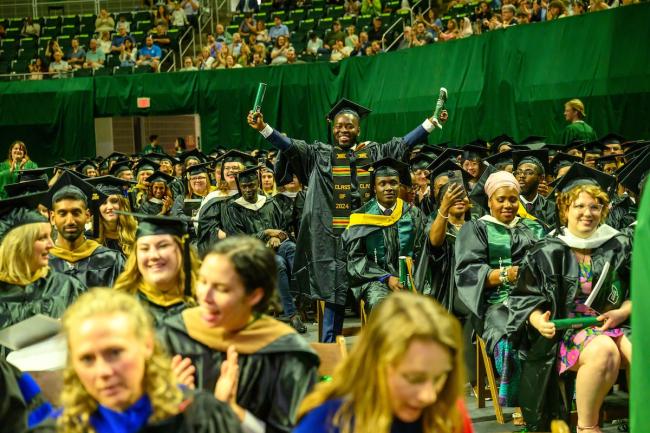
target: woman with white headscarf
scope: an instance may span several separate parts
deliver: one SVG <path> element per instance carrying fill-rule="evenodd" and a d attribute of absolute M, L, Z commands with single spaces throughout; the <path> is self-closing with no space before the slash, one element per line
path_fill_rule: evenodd
<path fill-rule="evenodd" d="M 485 340 L 488 352 L 493 355 L 497 371 L 501 379 L 499 389 L 499 402 L 505 406 L 516 406 L 517 402 L 520 367 L 516 354 L 506 336 L 506 326 L 508 319 L 508 297 L 518 277 L 518 266 L 531 246 L 546 235 L 543 228 L 537 221 L 518 217 L 520 187 L 518 181 L 510 172 L 498 171 L 488 176 L 484 189 L 487 199 L 489 214 L 464 224 L 457 237 L 455 249 L 456 263 L 455 280 L 459 298 L 472 313 L 475 332 Z"/>

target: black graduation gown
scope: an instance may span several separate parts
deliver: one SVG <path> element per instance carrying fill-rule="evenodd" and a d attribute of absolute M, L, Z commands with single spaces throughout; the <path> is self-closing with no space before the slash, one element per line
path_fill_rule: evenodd
<path fill-rule="evenodd" d="M 533 204 L 532 211 L 527 212 L 532 215 L 538 219 L 548 227 L 555 227 L 557 217 L 556 212 L 556 205 L 554 201 L 548 199 L 542 195 L 538 194 Z"/>
<path fill-rule="evenodd" d="M 489 352 L 492 353 L 495 345 L 506 333 L 506 326 L 508 318 L 508 309 L 506 303 L 488 304 L 487 299 L 497 288 L 486 289 L 485 285 L 490 271 L 498 266 L 491 266 L 489 262 L 488 230 L 486 224 L 495 224 L 480 219 L 466 222 L 458 234 L 455 246 L 455 254 L 456 262 L 455 281 L 460 299 L 468 308 L 474 318 L 474 327 L 486 342 Z M 544 229 L 540 224 L 534 221 L 520 219 L 514 228 L 508 229 L 510 236 L 510 250 L 512 265 L 515 266 L 519 264 L 530 247 L 543 237 Z"/>
<path fill-rule="evenodd" d="M 172 193 L 172 195 L 174 199 L 179 196 L 185 196 L 186 192 L 186 189 L 185 184 L 183 180 L 179 178 L 175 178 L 169 185 L 169 187 Z"/>
<path fill-rule="evenodd" d="M 223 229 L 228 236 L 243 234 L 254 236 L 261 240 L 267 240 L 264 231 L 268 229 L 275 229 L 288 232 L 288 224 L 284 213 L 278 202 L 273 197 L 267 197 L 263 206 L 258 210 L 247 209 L 233 200 L 229 201 L 223 210 Z"/>
<path fill-rule="evenodd" d="M 304 190 L 300 190 L 293 198 L 281 193 L 279 193 L 273 197 L 278 203 L 283 212 L 285 219 L 288 223 L 288 228 L 294 238 L 299 234 L 300 220 L 302 213 L 302 209 L 304 205 L 304 200 L 305 194 Z"/>
<path fill-rule="evenodd" d="M 509 298 L 510 313 L 507 328 L 511 341 L 519 350 L 522 366 L 520 402 L 529 431 L 550 431 L 550 420 L 561 418 L 567 419 L 570 408 L 563 404 L 572 400 L 572 391 L 566 396 L 561 395 L 559 384 L 560 377 L 557 368 L 557 356 L 563 332 L 559 330 L 552 339 L 545 338 L 534 328 L 526 323 L 530 315 L 536 308 L 545 311 L 550 310 L 552 319 L 566 318 L 568 312 L 572 311 L 575 295 L 578 288 L 579 265 L 571 249 L 561 239 L 549 236 L 533 246 L 520 265 L 519 278 Z M 596 310 L 602 312 L 620 306 L 624 300 L 629 299 L 629 291 L 632 242 L 630 238 L 622 234 L 618 234 L 591 252 L 593 281 L 598 281 L 605 262 L 610 262 L 610 276 L 614 271 L 618 277 L 622 294 L 614 305 L 608 303 L 602 296 L 598 297 L 593 305 Z M 603 286 L 601 293 L 606 297 L 612 284 L 611 280 Z M 625 323 L 622 328 L 630 329 Z"/>
<path fill-rule="evenodd" d="M 297 408 L 315 383 L 317 378 L 318 357 L 306 341 L 295 332 L 277 339 L 253 354 L 238 354 L 238 360 L 240 371 L 237 396 L 237 403 L 266 424 L 266 433 L 289 433 L 295 424 Z M 178 354 L 191 358 L 196 370 L 196 387 L 213 393 L 220 372 L 220 365 L 226 358 L 226 353 L 211 348 L 190 337 L 182 315 L 178 315 L 166 319 L 164 332 L 159 335 L 172 355 Z"/>
<path fill-rule="evenodd" d="M 355 225 L 348 228 L 342 236 L 342 241 L 347 252 L 347 271 L 352 292 L 357 300 L 365 296 L 373 297 L 372 292 L 384 293 L 387 289 L 387 283 L 378 281 L 379 278 L 388 274 L 399 277 L 399 256 L 404 254 L 400 249 L 400 239 L 398 235 L 398 222 L 388 227 L 382 227 L 370 225 Z M 426 218 L 420 209 L 408 203 L 403 203 L 402 220 L 408 215 L 412 222 L 412 229 L 409 236 L 413 247 L 411 254 L 415 266 L 421 259 L 421 253 L 427 240 L 426 223 Z M 375 256 L 376 251 L 368 251 L 368 245 L 369 235 L 380 230 L 382 235 L 384 250 L 380 258 Z M 373 199 L 352 213 L 381 215 L 376 199 Z M 425 281 L 421 283 L 428 285 L 430 281 Z"/>
<path fill-rule="evenodd" d="M 163 203 L 157 203 L 150 200 L 145 200 L 147 201 L 143 201 L 139 209 L 139 212 L 144 214 L 151 215 L 159 215 L 162 211 L 163 207 Z"/>
<path fill-rule="evenodd" d="M 65 260 L 50 254 L 49 263 L 50 268 L 58 272 L 73 276 L 82 282 L 84 286 L 89 288 L 96 287 L 112 287 L 124 268 L 125 264 L 125 259 L 122 253 L 106 247 L 100 246 L 89 256 L 73 263 L 68 262 Z"/>
<path fill-rule="evenodd" d="M 618 230 L 621 230 L 631 225 L 636 220 L 638 208 L 637 206 L 627 194 L 618 196 L 612 201 L 610 210 L 606 220 L 606 224 Z"/>
<path fill-rule="evenodd" d="M 192 306 L 184 302 L 180 302 L 166 307 L 157 304 L 153 302 L 148 298 L 142 292 L 138 291 L 137 294 L 138 299 L 144 304 L 151 315 L 152 315 L 154 323 L 154 327 L 157 331 L 162 328 L 163 328 L 165 319 L 179 314 L 185 309 Z"/>
<path fill-rule="evenodd" d="M 0 281 L 0 330 L 27 319 L 37 314 L 43 314 L 50 317 L 57 318 L 61 317 L 68 306 L 72 304 L 78 296 L 86 290 L 86 286 L 76 278 L 56 272 L 50 271 L 47 275 L 26 286 L 15 285 Z M 8 353 L 4 347 L 5 352 L 0 355 Z"/>
<path fill-rule="evenodd" d="M 223 229 L 222 217 L 224 206 L 231 200 L 237 199 L 240 195 L 236 195 L 231 197 L 216 197 L 211 199 L 204 203 L 198 215 L 197 246 L 200 255 L 202 256 L 209 250 L 212 245 L 218 241 L 217 236 L 218 231 Z"/>
<path fill-rule="evenodd" d="M 340 238 L 333 229 L 334 183 L 332 171 L 333 155 L 337 148 L 325 143 L 317 142 L 309 144 L 304 141 L 291 139 L 291 146 L 285 151 L 279 151 L 276 168 L 280 172 L 289 171 L 296 174 L 298 178 L 307 188 L 297 241 L 294 268 L 294 275 L 300 287 L 309 287 L 312 298 L 340 305 L 345 305 L 348 286 L 345 263 Z M 368 154 L 369 160 L 376 161 L 387 157 L 402 160 L 408 148 L 407 143 L 400 137 L 385 143 L 373 143 L 363 148 L 363 152 Z"/>

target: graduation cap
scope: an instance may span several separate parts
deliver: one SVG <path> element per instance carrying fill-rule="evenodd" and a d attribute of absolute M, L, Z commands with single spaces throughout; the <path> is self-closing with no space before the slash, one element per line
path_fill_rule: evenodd
<path fill-rule="evenodd" d="M 135 171 L 136 175 L 141 171 L 146 170 L 155 171 L 159 169 L 159 164 L 155 163 L 155 162 L 148 158 L 143 158 L 133 167 L 133 171 Z"/>
<path fill-rule="evenodd" d="M 255 166 L 245 169 L 238 173 L 236 177 L 237 182 L 238 186 L 240 182 L 250 182 L 256 179 L 259 183 L 259 170 L 264 166 Z"/>
<path fill-rule="evenodd" d="M 188 176 L 194 176 L 203 173 L 208 173 L 209 169 L 210 166 L 214 165 L 214 161 L 210 161 L 206 162 L 190 166 L 186 170 Z"/>
<path fill-rule="evenodd" d="M 543 143 L 546 138 L 545 136 L 531 135 L 530 135 L 521 140 L 519 144 L 522 145 L 527 145 Z"/>
<path fill-rule="evenodd" d="M 580 163 L 574 163 L 569 170 L 555 185 L 549 196 L 551 197 L 560 192 L 567 192 L 576 186 L 585 185 L 592 185 L 599 186 L 602 190 L 608 194 L 613 190 L 616 184 L 616 178 L 600 171 L 589 167 Z"/>
<path fill-rule="evenodd" d="M 361 168 L 365 169 L 371 173 L 371 181 L 374 186 L 375 176 L 398 176 L 401 184 L 408 186 L 412 186 L 411 177 L 408 165 L 402 162 L 392 158 L 385 158 L 367 165 Z"/>
<path fill-rule="evenodd" d="M 42 179 L 48 180 L 48 176 L 47 174 L 51 167 L 44 167 L 40 168 L 25 170 L 17 170 L 17 181 L 20 182 L 31 180 Z"/>
<path fill-rule="evenodd" d="M 155 182 L 160 182 L 164 183 L 168 185 L 176 179 L 174 177 L 160 171 L 156 171 L 147 178 L 147 182 L 151 184 Z"/>
<path fill-rule="evenodd" d="M 648 140 L 635 140 L 633 141 L 629 141 L 622 143 L 622 147 L 626 156 L 627 156 L 627 154 L 636 150 L 650 146 L 650 141 Z"/>
<path fill-rule="evenodd" d="M 65 336 L 60 332 L 62 328 L 61 321 L 42 314 L 37 314 L 1 330 L 0 335 L 0 344 L 12 350 L 7 356 L 6 361 L 22 371 L 50 372 L 63 369 L 67 362 L 67 346 Z"/>
<path fill-rule="evenodd" d="M 40 178 L 42 179 L 29 180 L 11 184 L 4 185 L 5 193 L 6 191 L 8 197 L 16 197 L 24 194 L 40 192 L 46 192 L 49 187 L 47 180 Z"/>
<path fill-rule="evenodd" d="M 533 164 L 537 166 L 541 169 L 543 175 L 549 171 L 548 150 L 542 149 L 537 150 L 516 150 L 512 152 L 513 166 L 516 170 L 521 164 L 528 163 Z"/>
<path fill-rule="evenodd" d="M 273 163 L 269 160 L 265 160 L 261 168 L 263 170 L 265 170 L 275 173 L 275 167 Z"/>
<path fill-rule="evenodd" d="M 601 141 L 596 140 L 585 144 L 584 151 L 585 154 L 589 153 L 592 154 L 602 154 L 602 146 L 600 142 Z"/>
<path fill-rule="evenodd" d="M 328 113 L 326 117 L 329 123 L 333 122 L 336 117 L 340 114 L 351 114 L 361 119 L 371 113 L 371 110 L 345 98 L 342 98 L 336 103 Z"/>
<path fill-rule="evenodd" d="M 430 171 L 438 165 L 447 160 L 452 162 L 457 163 L 458 159 L 458 156 L 462 155 L 463 151 L 459 149 L 451 148 L 447 148 L 426 168 Z"/>
<path fill-rule="evenodd" d="M 190 241 L 188 233 L 188 225 L 192 220 L 186 217 L 184 218 L 156 215 L 119 211 L 113 211 L 117 214 L 132 216 L 138 220 L 138 227 L 136 231 L 136 240 L 145 236 L 162 235 L 170 235 L 180 237 L 183 245 L 183 263 L 185 276 L 184 287 L 184 295 L 187 297 L 192 297 L 191 283 L 192 277 L 192 266 L 190 252 Z"/>
<path fill-rule="evenodd" d="M 487 148 L 470 144 L 463 146 L 462 151 L 462 159 L 464 160 L 479 161 L 486 157 L 489 152 Z"/>
<path fill-rule="evenodd" d="M 129 161 L 130 160 L 118 160 L 118 161 L 114 163 L 109 172 L 110 175 L 118 177 L 120 173 L 127 171 L 131 171 L 131 165 Z"/>
<path fill-rule="evenodd" d="M 647 174 L 650 169 L 650 153 L 646 153 L 645 155 L 634 161 L 633 165 L 624 175 L 619 177 L 619 182 L 627 189 L 635 193 L 637 197 L 641 197 L 641 190 L 645 183 Z"/>
<path fill-rule="evenodd" d="M 604 136 L 599 139 L 600 143 L 604 145 L 609 144 L 620 144 L 626 142 L 625 137 L 624 137 L 619 134 L 610 132 Z"/>
<path fill-rule="evenodd" d="M 498 153 L 498 151 L 499 147 L 503 144 L 508 145 L 511 147 L 518 144 L 517 143 L 511 136 L 505 134 L 501 134 L 491 139 L 490 141 L 492 144 L 492 149 L 494 153 Z"/>
<path fill-rule="evenodd" d="M 237 162 L 242 164 L 246 167 L 257 166 L 258 164 L 258 159 L 255 157 L 246 153 L 234 149 L 228 151 L 214 161 L 216 162 L 219 161 L 223 163 L 230 162 Z"/>
<path fill-rule="evenodd" d="M 448 159 L 443 161 L 442 161 L 437 165 L 430 168 L 430 179 L 433 183 L 438 177 L 443 176 L 447 176 L 450 171 L 462 170 L 462 167 L 458 164 Z"/>
<path fill-rule="evenodd" d="M 498 171 L 494 166 L 484 163 L 483 165 L 485 166 L 482 173 L 477 182 L 469 193 L 468 196 L 471 200 L 485 210 L 489 214 L 490 212 L 488 204 L 489 203 L 489 199 L 484 189 L 486 183 L 489 176 L 494 173 Z"/>
<path fill-rule="evenodd" d="M 125 158 L 127 158 L 127 155 L 121 152 L 112 152 L 112 153 L 108 155 L 105 159 L 106 160 L 115 160 Z"/>
<path fill-rule="evenodd" d="M 578 162 L 582 162 L 582 158 L 574 155 L 570 155 L 565 153 L 557 153 L 552 160 L 550 164 L 551 170 L 556 177 L 560 168 L 570 166 L 574 163 Z"/>
<path fill-rule="evenodd" d="M 104 194 L 108 196 L 112 195 L 116 195 L 125 196 L 125 187 L 129 187 L 137 183 L 134 181 L 124 180 L 111 175 L 106 175 L 87 179 L 86 182 L 92 185 L 99 191 Z"/>
<path fill-rule="evenodd" d="M 179 163 L 179 160 L 167 154 L 163 153 L 164 154 L 155 154 L 158 157 L 158 162 L 167 161 L 173 166 Z M 154 154 L 152 154 L 148 156 L 150 157 Z"/>
<path fill-rule="evenodd" d="M 95 170 L 99 169 L 98 165 L 92 160 L 90 159 L 86 159 L 79 164 L 75 167 L 75 171 L 85 176 L 87 176 L 86 170 L 90 168 L 94 168 Z"/>
<path fill-rule="evenodd" d="M 564 151 L 568 153 L 572 150 L 576 150 L 582 153 L 584 153 L 586 142 L 587 141 L 579 139 L 575 139 L 570 142 L 570 143 L 565 145 L 564 150 Z"/>
<path fill-rule="evenodd" d="M 0 216 L 0 244 L 8 232 L 15 228 L 30 224 L 37 223 L 48 222 L 48 219 L 35 210 L 38 205 L 42 203 L 45 193 L 42 192 L 38 193 L 32 193 L 8 198 L 0 201 L 0 209 L 4 210 Z"/>
<path fill-rule="evenodd" d="M 469 145 L 470 145 L 486 149 L 487 150 L 489 150 L 488 143 L 487 141 L 480 138 L 478 138 L 466 144 Z"/>
<path fill-rule="evenodd" d="M 603 171 L 605 166 L 612 163 L 616 165 L 615 169 L 616 168 L 618 168 L 617 160 L 621 158 L 621 155 L 613 154 L 605 156 L 596 159 L 596 163 L 600 170 Z"/>
<path fill-rule="evenodd" d="M 207 157 L 199 150 L 195 148 L 193 149 L 182 153 L 177 157 L 185 166 L 188 160 L 192 159 L 196 160 L 200 163 L 206 162 Z"/>
<path fill-rule="evenodd" d="M 498 170 L 505 170 L 509 165 L 514 167 L 513 156 L 513 150 L 511 149 L 506 151 L 494 154 L 484 159 L 484 161 L 492 165 Z"/>
<path fill-rule="evenodd" d="M 423 170 L 427 168 L 436 158 L 427 154 L 420 152 L 411 159 L 409 163 L 412 171 L 419 170 Z"/>

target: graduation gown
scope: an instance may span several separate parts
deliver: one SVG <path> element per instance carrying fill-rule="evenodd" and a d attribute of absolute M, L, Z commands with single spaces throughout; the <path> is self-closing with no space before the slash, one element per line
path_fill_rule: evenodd
<path fill-rule="evenodd" d="M 51 269 L 75 277 L 82 282 L 84 286 L 89 288 L 96 287 L 112 287 L 124 268 L 125 264 L 125 258 L 121 252 L 102 246 L 96 242 L 91 240 L 86 240 L 77 250 L 71 251 L 64 250 L 58 247 L 54 247 L 50 251 L 49 265 Z"/>
<path fill-rule="evenodd" d="M 538 219 L 548 227 L 555 227 L 557 215 L 556 214 L 556 205 L 554 201 L 548 199 L 540 194 L 538 194 L 534 200 L 532 210 L 527 212 L 533 216 Z M 522 200 L 522 204 L 524 203 Z"/>
<path fill-rule="evenodd" d="M 520 265 L 518 281 L 509 298 L 510 311 L 507 328 L 511 340 L 518 349 L 522 360 L 522 369 L 520 402 L 529 431 L 550 431 L 550 421 L 559 418 L 567 419 L 570 409 L 562 402 L 572 402 L 572 392 L 568 390 L 568 396 L 562 396 L 559 387 L 560 378 L 557 368 L 557 358 L 564 331 L 559 330 L 552 339 L 545 338 L 534 328 L 526 323 L 534 309 L 551 310 L 551 319 L 566 318 L 573 308 L 575 295 L 578 289 L 579 265 L 570 247 L 559 238 L 549 236 L 533 246 Z M 609 276 L 592 306 L 601 313 L 618 307 L 630 296 L 631 239 L 621 234 L 617 234 L 600 246 L 591 250 L 593 281 L 598 281 L 606 261 L 610 263 Z M 629 331 L 629 324 L 622 324 L 622 328 Z M 618 294 L 610 296 L 613 288 Z"/>
<path fill-rule="evenodd" d="M 136 296 L 145 306 L 153 318 L 154 323 L 154 327 L 157 331 L 164 327 L 164 321 L 168 318 L 179 314 L 187 308 L 192 306 L 181 300 L 178 302 L 168 306 L 164 306 L 157 303 L 148 298 L 145 294 L 140 291 L 138 291 Z"/>
<path fill-rule="evenodd" d="M 609 213 L 606 219 L 606 224 L 618 230 L 622 230 L 631 225 L 636 220 L 638 208 L 631 198 L 626 194 L 618 196 L 612 200 Z"/>
<path fill-rule="evenodd" d="M 158 202 L 157 200 L 153 202 L 150 198 L 149 200 L 143 201 L 139 209 L 139 212 L 144 214 L 151 215 L 158 215 L 162 212 L 163 206 L 162 201 Z"/>
<path fill-rule="evenodd" d="M 285 219 L 288 223 L 288 228 L 294 238 L 298 236 L 300 225 L 300 219 L 302 214 L 302 210 L 304 206 L 305 191 L 303 189 L 297 193 L 295 197 L 291 197 L 283 193 L 279 193 L 272 197 L 277 201 L 284 214 Z"/>
<path fill-rule="evenodd" d="M 508 227 L 496 223 L 492 217 L 486 216 L 479 219 L 466 222 L 458 234 L 455 246 L 456 269 L 455 278 L 459 298 L 467 307 L 474 318 L 474 328 L 486 342 L 489 354 L 493 352 L 495 344 L 506 335 L 506 326 L 508 318 L 507 296 L 505 300 L 495 299 L 499 294 L 496 287 L 487 289 L 486 282 L 491 270 L 499 267 L 499 263 L 491 263 L 491 256 L 498 255 L 507 261 L 509 253 L 512 266 L 519 265 L 529 248 L 545 235 L 543 227 L 535 221 L 518 218 Z M 488 234 L 494 230 L 499 230 L 502 235 L 498 243 Z"/>
<path fill-rule="evenodd" d="M 164 332 L 161 337 L 171 355 L 179 354 L 191 358 L 196 370 L 196 387 L 213 393 L 220 371 L 221 364 L 226 358 L 227 347 L 232 344 L 237 348 L 240 372 L 237 396 L 237 403 L 265 423 L 267 433 L 290 432 L 294 426 L 298 407 L 315 382 L 319 359 L 307 342 L 290 327 L 267 316 L 262 316 L 236 334 L 225 335 L 217 328 L 207 328 L 203 325 L 198 308 L 192 308 L 166 320 Z"/>
<path fill-rule="evenodd" d="M 72 304 L 80 294 L 86 290 L 86 286 L 76 278 L 50 270 L 47 275 L 25 286 L 12 284 L 0 281 L 0 330 L 27 319 L 37 314 L 43 314 L 50 317 L 57 318 L 61 317 L 68 306 Z M 4 355 L 8 354 L 5 350 Z"/>
<path fill-rule="evenodd" d="M 200 255 L 202 256 L 209 250 L 212 245 L 218 241 L 217 234 L 219 230 L 223 230 L 223 224 L 222 217 L 224 206 L 231 200 L 238 199 L 239 195 L 231 197 L 215 197 L 203 202 L 198 215 L 197 240 L 197 247 Z"/>
<path fill-rule="evenodd" d="M 265 230 L 270 229 L 275 229 L 288 232 L 288 222 L 285 218 L 286 216 L 279 204 L 273 197 L 264 197 L 264 203 L 257 211 L 246 207 L 240 203 L 241 199 L 229 201 L 225 206 L 223 214 L 223 229 L 228 236 L 243 234 L 254 236 L 261 240 L 266 240 Z"/>
<path fill-rule="evenodd" d="M 426 218 L 420 209 L 412 205 L 399 200 L 391 216 L 383 216 L 375 198 L 352 213 L 379 216 L 392 224 L 386 226 L 374 225 L 369 221 L 365 224 L 353 224 L 354 218 L 342 237 L 342 241 L 347 254 L 347 270 L 352 292 L 357 300 L 365 297 L 373 307 L 375 295 L 383 297 L 389 289 L 386 282 L 380 282 L 379 278 L 387 275 L 400 276 L 399 256 L 410 256 L 414 262 L 414 269 L 421 259 L 421 254 L 427 240 L 426 223 Z M 428 286 L 429 281 L 422 282 Z M 396 218 L 389 221 L 392 216 Z"/>
<path fill-rule="evenodd" d="M 340 305 L 345 305 L 348 284 L 344 259 L 345 253 L 342 249 L 339 236 L 333 226 L 335 194 L 335 184 L 332 170 L 335 153 L 345 153 L 348 160 L 352 157 L 357 158 L 362 152 L 370 161 L 377 161 L 387 157 L 402 160 L 408 148 L 408 143 L 402 138 L 395 138 L 385 143 L 372 143 L 355 153 L 349 150 L 344 150 L 322 142 L 316 142 L 309 144 L 304 141 L 291 139 L 291 146 L 285 151 L 279 151 L 276 169 L 280 172 L 293 172 L 307 188 L 297 241 L 295 260 L 293 271 L 300 287 L 309 287 L 312 298 Z M 360 204 L 367 199 L 359 198 Z"/>

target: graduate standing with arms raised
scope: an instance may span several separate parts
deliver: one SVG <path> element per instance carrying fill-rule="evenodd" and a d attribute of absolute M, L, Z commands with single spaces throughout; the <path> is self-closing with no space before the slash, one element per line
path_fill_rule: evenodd
<path fill-rule="evenodd" d="M 250 112 L 247 119 L 250 126 L 260 132 L 279 151 L 277 170 L 288 166 L 308 188 L 297 245 L 296 260 L 294 271 L 301 287 L 309 286 L 312 299 L 325 300 L 325 308 L 322 341 L 333 342 L 336 336 L 342 332 L 345 301 L 348 287 L 344 261 L 336 258 L 342 256 L 340 236 L 348 224 L 351 211 L 358 208 L 370 198 L 369 173 L 358 168 L 386 157 L 401 159 L 411 147 L 425 139 L 428 134 L 447 120 L 446 110 L 427 119 L 404 137 L 395 138 L 385 143 L 371 143 L 363 148 L 357 144 L 360 133 L 360 119 L 371 111 L 348 100 L 342 99 L 327 115 L 332 124 L 333 144 L 315 142 L 310 144 L 304 141 L 287 138 L 265 123 L 261 112 Z M 442 89 L 437 106 L 440 112 L 446 98 L 446 90 Z"/>

